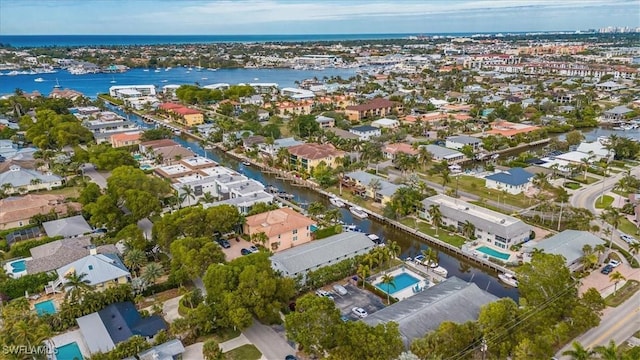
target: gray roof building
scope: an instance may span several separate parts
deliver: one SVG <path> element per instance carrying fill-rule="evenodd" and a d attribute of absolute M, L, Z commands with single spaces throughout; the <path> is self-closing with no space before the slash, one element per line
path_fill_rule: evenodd
<path fill-rule="evenodd" d="M 391 183 L 384 178 L 361 170 L 345 174 L 344 177 L 357 181 L 363 185 L 367 187 L 375 180 L 379 182 L 380 188 L 376 192 L 379 194 L 386 196 L 392 196 L 402 186 Z"/>
<path fill-rule="evenodd" d="M 603 240 L 589 232 L 585 231 L 571 230 L 566 230 L 548 238 L 535 242 L 528 242 L 523 247 L 526 253 L 530 253 L 535 249 L 541 250 L 545 253 L 550 254 L 562 255 L 566 260 L 566 264 L 571 270 L 575 270 L 584 254 L 582 250 L 585 245 L 590 245 L 592 248 L 600 244 L 606 244 Z M 523 260 L 530 260 L 530 256 L 525 256 Z"/>
<path fill-rule="evenodd" d="M 447 141 L 468 145 L 471 145 L 478 144 L 482 142 L 482 140 L 476 137 L 468 136 L 464 135 L 460 135 L 458 136 L 451 136 L 446 138 L 446 142 Z"/>
<path fill-rule="evenodd" d="M 0 185 L 9 184 L 14 188 L 25 187 L 34 184 L 35 180 L 41 184 L 52 184 L 49 186 L 58 186 L 62 184 L 62 178 L 54 174 L 45 174 L 35 170 L 22 168 L 18 165 L 11 165 L 8 171 L 0 173 Z"/>
<path fill-rule="evenodd" d="M 58 240 L 30 249 L 32 259 L 26 262 L 26 269 L 28 274 L 33 274 L 52 271 L 86 256 L 90 254 L 91 241 L 91 237 L 80 237 L 76 238 L 69 238 Z M 111 244 L 100 246 L 96 248 L 97 253 L 102 254 L 118 254 L 117 248 Z"/>
<path fill-rule="evenodd" d="M 88 281 L 88 285 L 93 286 L 99 285 L 113 280 L 117 280 L 124 277 L 130 277 L 130 273 L 116 254 L 91 254 L 61 267 L 55 270 L 64 285 L 69 281 L 65 278 L 68 273 L 74 273 L 78 275 L 83 274 L 87 274 L 84 279 Z"/>
<path fill-rule="evenodd" d="M 174 339 L 153 347 L 149 349 L 138 354 L 138 360 L 172 360 L 177 359 L 178 355 L 184 353 L 185 349 L 181 341 L 177 339 Z"/>
<path fill-rule="evenodd" d="M 480 312 L 481 307 L 499 298 L 481 289 L 473 283 L 468 283 L 458 277 L 450 277 L 444 281 L 415 295 L 372 314 L 362 320 L 369 325 L 374 326 L 392 321 L 398 323 L 401 336 L 406 348 L 408 348 L 413 340 L 422 337 L 429 332 L 436 330 L 442 322 L 449 321 L 460 323 L 476 320 Z"/>
<path fill-rule="evenodd" d="M 438 145 L 429 144 L 427 145 L 420 145 L 426 147 L 427 151 L 432 154 L 433 158 L 436 160 L 447 160 L 459 158 L 464 156 L 464 154 L 458 151 L 446 148 Z"/>
<path fill-rule="evenodd" d="M 283 276 L 292 277 L 350 258 L 367 253 L 376 245 L 364 233 L 354 232 L 345 232 L 330 237 L 294 247 L 277 253 L 270 257 L 271 262 L 274 269 L 281 272 Z"/>
<path fill-rule="evenodd" d="M 42 224 L 48 237 L 54 237 L 59 236 L 68 237 L 72 237 L 89 233 L 93 231 L 92 227 L 87 222 L 81 215 L 66 218 L 45 222 Z"/>

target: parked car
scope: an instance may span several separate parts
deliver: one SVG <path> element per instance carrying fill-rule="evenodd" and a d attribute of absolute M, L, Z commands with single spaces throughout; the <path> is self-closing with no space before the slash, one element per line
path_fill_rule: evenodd
<path fill-rule="evenodd" d="M 217 241 L 220 246 L 226 249 L 230 248 L 231 247 L 230 242 L 224 239 L 218 239 Z"/>
<path fill-rule="evenodd" d="M 352 307 L 352 312 L 356 315 L 361 318 L 364 318 L 368 316 L 368 313 L 363 309 L 359 307 L 354 307 L 353 309 Z"/>
<path fill-rule="evenodd" d="M 613 268 L 611 265 L 607 265 L 601 269 L 601 273 L 607 275 L 612 272 Z"/>
<path fill-rule="evenodd" d="M 249 250 L 253 253 L 259 252 L 259 248 L 257 246 L 253 245 L 251 246 L 250 246 Z"/>
<path fill-rule="evenodd" d="M 250 250 L 245 248 L 242 248 L 241 251 L 241 255 L 248 255 L 254 253 Z"/>
<path fill-rule="evenodd" d="M 614 268 L 618 267 L 621 263 L 620 261 L 616 260 L 609 260 L 611 261 L 607 264 L 609 265 L 613 268 Z"/>
<path fill-rule="evenodd" d="M 348 293 L 347 289 L 344 286 L 337 284 L 333 286 L 334 291 L 338 294 L 342 296 L 347 295 Z"/>
<path fill-rule="evenodd" d="M 335 300 L 334 296 L 329 292 L 321 289 L 320 289 L 316 291 L 316 295 L 319 296 L 326 297 L 330 299 L 331 300 Z"/>
<path fill-rule="evenodd" d="M 621 232 L 620 237 L 621 239 L 629 244 L 633 244 L 633 243 L 637 242 L 637 240 L 631 236 L 630 236 L 626 234 L 622 234 Z"/>
<path fill-rule="evenodd" d="M 292 355 L 287 355 L 285 358 L 285 360 L 298 360 L 298 358 L 296 356 Z"/>

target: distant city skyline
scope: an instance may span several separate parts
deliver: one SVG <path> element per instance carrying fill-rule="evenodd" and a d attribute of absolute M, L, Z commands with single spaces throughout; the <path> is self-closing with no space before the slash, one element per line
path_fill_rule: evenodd
<path fill-rule="evenodd" d="M 82 1 L 78 0 L 0 0 L 0 35 L 119 35 L 232 35 L 267 34 L 331 34 L 495 32 L 544 31 L 565 31 L 594 29 L 611 26 L 618 27 L 640 27 L 640 7 L 637 0 L 408 0 L 403 1 L 359 0 L 346 1 L 328 0 L 317 1 L 305 0 L 187 0 L 183 1 L 153 0 L 122 1 L 110 0 Z"/>

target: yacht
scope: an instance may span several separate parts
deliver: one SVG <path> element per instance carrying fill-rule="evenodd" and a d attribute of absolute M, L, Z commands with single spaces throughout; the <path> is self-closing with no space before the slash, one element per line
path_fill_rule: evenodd
<path fill-rule="evenodd" d="M 150 69 L 147 68 L 143 69 L 143 72 L 149 72 L 149 70 Z"/>
<path fill-rule="evenodd" d="M 110 82 L 110 83 L 114 84 L 112 83 L 116 83 L 115 77 L 114 76 Z"/>
<path fill-rule="evenodd" d="M 430 269 L 436 274 L 445 277 L 447 277 L 448 273 L 448 270 L 443 267 L 438 265 L 438 266 Z"/>
<path fill-rule="evenodd" d="M 157 68 L 157 69 L 153 71 L 157 73 L 161 72 L 160 68 Z"/>
<path fill-rule="evenodd" d="M 208 78 L 206 77 L 202 77 L 201 80 L 208 80 Z"/>
<path fill-rule="evenodd" d="M 44 82 L 44 79 L 41 77 L 39 77 L 33 80 L 36 82 Z"/>
<path fill-rule="evenodd" d="M 457 173 L 461 173 L 462 171 L 462 169 L 460 165 L 454 164 L 455 165 L 451 165 L 448 167 L 451 172 L 451 173 L 455 174 Z"/>
<path fill-rule="evenodd" d="M 168 80 L 163 80 L 160 82 L 164 83 L 168 82 Z"/>
<path fill-rule="evenodd" d="M 343 228 L 345 231 L 356 232 L 361 232 L 363 231 L 354 224 L 349 224 L 351 225 L 344 225 Z"/>
<path fill-rule="evenodd" d="M 357 217 L 363 219 L 367 218 L 368 216 L 368 215 L 362 208 L 355 206 L 354 206 L 349 209 L 351 213 L 352 214 Z"/>
<path fill-rule="evenodd" d="M 247 161 L 243 161 L 242 164 L 245 166 L 250 166 L 251 164 L 251 163 Z"/>
<path fill-rule="evenodd" d="M 518 288 L 518 282 L 514 275 L 508 273 L 504 273 L 498 275 L 499 280 L 508 285 L 514 287 Z"/>
<path fill-rule="evenodd" d="M 345 204 L 343 201 L 336 197 L 331 197 L 329 200 L 330 203 L 335 206 L 339 208 L 341 208 L 345 206 Z"/>

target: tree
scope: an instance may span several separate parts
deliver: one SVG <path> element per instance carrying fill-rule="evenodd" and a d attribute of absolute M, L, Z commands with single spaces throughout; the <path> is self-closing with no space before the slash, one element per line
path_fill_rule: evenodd
<path fill-rule="evenodd" d="M 210 265 L 225 262 L 225 256 L 220 247 L 208 237 L 185 237 L 172 242 L 170 246 L 172 256 L 171 263 L 171 270 L 172 274 L 181 273 L 186 274 L 190 280 L 202 276 Z"/>
<path fill-rule="evenodd" d="M 463 224 L 462 228 L 462 232 L 464 236 L 465 237 L 469 240 L 471 240 L 475 239 L 475 233 L 476 229 L 474 224 L 468 220 Z"/>
<path fill-rule="evenodd" d="M 154 284 L 156 283 L 157 279 L 161 277 L 164 273 L 164 271 L 161 264 L 160 264 L 153 262 L 147 265 L 144 269 L 143 273 L 142 274 L 143 279 L 149 283 Z"/>
<path fill-rule="evenodd" d="M 395 278 L 392 275 L 388 274 L 384 274 L 381 279 L 381 283 L 387 285 L 387 290 L 385 291 L 387 295 L 387 303 L 390 304 L 390 297 L 389 293 L 391 288 L 396 288 L 395 282 Z"/>
<path fill-rule="evenodd" d="M 316 216 L 322 214 L 326 211 L 326 208 L 322 203 L 318 202 L 313 202 L 311 203 L 310 203 L 307 209 L 307 212 L 312 216 Z"/>
<path fill-rule="evenodd" d="M 584 135 L 581 131 L 577 130 L 575 130 L 568 132 L 565 136 L 566 142 L 571 146 L 580 144 L 584 139 Z"/>
<path fill-rule="evenodd" d="M 422 169 L 425 170 L 428 165 L 431 161 L 433 157 L 432 155 L 425 146 L 420 146 L 418 152 L 418 161 Z"/>
<path fill-rule="evenodd" d="M 65 280 L 64 287 L 70 289 L 66 291 L 65 299 L 69 298 L 72 302 L 76 302 L 80 299 L 83 292 L 91 290 L 90 281 L 85 277 L 89 276 L 85 273 L 78 274 L 74 272 L 71 272 L 65 275 Z"/>
<path fill-rule="evenodd" d="M 385 324 L 379 324 L 375 326 L 370 326 L 363 322 L 359 321 L 353 321 L 342 324 L 337 339 L 337 346 L 329 351 L 329 359 L 351 360 L 372 359 L 396 359 L 404 349 L 404 346 L 400 335 L 398 323 L 393 322 L 389 322 Z"/>
<path fill-rule="evenodd" d="M 173 134 L 170 128 L 164 127 L 149 129 L 143 132 L 140 137 L 140 141 L 143 142 L 155 140 L 165 139 L 169 139 L 173 138 Z"/>
<path fill-rule="evenodd" d="M 440 174 L 439 172 L 440 177 L 441 175 L 443 188 L 446 188 L 446 185 L 451 181 L 450 176 L 450 171 L 447 166 L 446 168 L 441 169 Z"/>
<path fill-rule="evenodd" d="M 297 299 L 295 311 L 285 316 L 285 326 L 287 337 L 297 343 L 306 354 L 314 356 L 321 356 L 327 351 L 335 347 L 338 334 L 338 328 L 341 323 L 340 316 L 340 312 L 336 307 L 333 301 L 326 297 L 316 296 L 309 294 Z"/>
<path fill-rule="evenodd" d="M 96 183 L 92 182 L 88 182 L 83 189 L 80 194 L 78 200 L 80 203 L 84 205 L 95 202 L 102 194 L 100 187 Z"/>
<path fill-rule="evenodd" d="M 442 216 L 439 205 L 433 204 L 431 204 L 427 211 L 431 220 L 432 225 L 435 227 L 436 233 L 436 237 L 438 234 L 438 230 L 442 223 Z"/>
<path fill-rule="evenodd" d="M 420 359 L 428 359 L 439 358 L 448 359 L 452 358 L 461 359 L 471 359 L 472 352 L 459 353 L 461 349 L 468 349 L 474 346 L 474 342 L 479 338 L 481 334 L 477 324 L 474 322 L 467 322 L 462 324 L 446 321 L 441 323 L 437 329 L 420 338 L 413 341 L 410 348 L 412 353 L 416 354 Z"/>
<path fill-rule="evenodd" d="M 563 352 L 562 355 L 569 356 L 574 360 L 589 360 L 594 353 L 594 351 L 583 347 L 579 342 L 574 341 L 572 344 L 572 348 Z"/>
<path fill-rule="evenodd" d="M 357 271 L 357 275 L 362 279 L 363 283 L 363 289 L 364 289 L 366 282 L 366 278 L 370 275 L 371 269 L 370 271 L 370 266 L 364 264 L 360 264 L 358 267 Z"/>
<path fill-rule="evenodd" d="M 194 191 L 192 187 L 187 185 L 183 185 L 180 189 L 181 191 L 180 195 L 180 199 L 181 205 L 186 199 L 187 201 L 187 206 L 191 206 L 191 200 L 196 198 L 195 197 Z"/>
<path fill-rule="evenodd" d="M 225 358 L 224 354 L 218 343 L 217 343 L 215 339 L 209 339 L 203 343 L 202 353 L 204 360 L 224 360 Z"/>
<path fill-rule="evenodd" d="M 135 249 L 130 249 L 125 253 L 124 260 L 125 265 L 138 277 L 141 268 L 147 264 L 147 259 L 146 255 L 143 251 L 133 248 Z"/>
<path fill-rule="evenodd" d="M 609 275 L 609 280 L 614 283 L 614 295 L 616 294 L 617 290 L 617 286 L 620 281 L 623 281 L 627 279 L 618 271 L 617 271 L 610 274 Z"/>
<path fill-rule="evenodd" d="M 262 232 L 258 232 L 251 235 L 251 242 L 255 244 L 259 244 L 265 247 L 268 242 L 269 242 L 269 238 L 266 233 Z"/>
<path fill-rule="evenodd" d="M 599 355 L 601 359 L 606 360 L 617 360 L 621 359 L 622 349 L 617 346 L 613 340 L 610 340 L 607 346 L 597 346 L 594 348 L 594 352 Z"/>
<path fill-rule="evenodd" d="M 312 136 L 316 134 L 320 131 L 320 125 L 315 119 L 315 115 L 300 115 L 291 120 L 289 124 L 289 130 L 293 133 L 302 138 L 306 138 Z"/>
<path fill-rule="evenodd" d="M 609 206 L 601 214 L 601 219 L 609 223 L 613 226 L 614 230 L 617 230 L 621 223 L 624 216 L 619 212 L 619 210 L 613 207 Z M 612 237 L 614 232 L 611 232 L 611 236 L 609 246 L 609 251 L 611 251 L 613 241 Z"/>
<path fill-rule="evenodd" d="M 513 351 L 517 344 L 517 331 L 510 330 L 510 325 L 518 322 L 519 312 L 518 305 L 511 298 L 504 298 L 488 304 L 482 307 L 478 319 L 478 323 L 485 339 L 498 338 L 500 342 L 489 343 L 488 349 L 489 353 L 494 354 L 496 358 L 507 358 Z"/>

